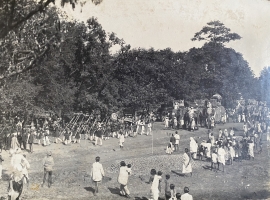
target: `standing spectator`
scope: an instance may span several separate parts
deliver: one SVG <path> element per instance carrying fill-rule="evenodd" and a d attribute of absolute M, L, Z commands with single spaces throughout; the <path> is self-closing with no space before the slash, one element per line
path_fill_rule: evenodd
<path fill-rule="evenodd" d="M 28 140 L 27 132 L 26 132 L 24 133 L 23 133 L 22 137 L 23 149 L 26 150 L 27 148 L 27 138 Z"/>
<path fill-rule="evenodd" d="M 190 188 L 186 187 L 184 189 L 184 193 L 185 194 L 181 195 L 181 200 L 193 200 L 192 194 L 191 196 L 189 193 L 189 189 Z"/>
<path fill-rule="evenodd" d="M 98 145 L 98 142 L 101 147 L 102 145 L 102 133 L 101 124 L 99 124 L 98 127 L 98 129 L 95 134 L 96 135 L 95 140 L 95 145 Z"/>
<path fill-rule="evenodd" d="M 215 119 L 213 115 L 210 119 L 211 123 L 211 129 L 213 132 L 213 130 L 215 126 Z"/>
<path fill-rule="evenodd" d="M 29 183 L 28 169 L 30 168 L 30 164 L 29 163 L 26 159 L 26 157 L 27 156 L 23 155 L 25 159 L 21 159 L 22 173 L 23 173 L 25 177 L 24 178 L 24 183 Z"/>
<path fill-rule="evenodd" d="M 49 136 L 49 130 L 47 129 L 45 129 L 44 132 L 43 145 L 45 146 L 50 145 Z"/>
<path fill-rule="evenodd" d="M 64 136 L 64 140 L 63 141 L 66 146 L 69 142 L 69 135 L 68 130 L 65 130 Z"/>
<path fill-rule="evenodd" d="M 2 178 L 2 163 L 4 160 L 0 154 L 0 181 Z"/>
<path fill-rule="evenodd" d="M 30 153 L 33 153 L 33 149 L 34 137 L 34 132 L 35 131 L 31 130 L 31 133 L 28 140 Z"/>
<path fill-rule="evenodd" d="M 137 135 L 138 133 L 139 135 L 140 124 L 140 120 L 137 120 L 136 123 L 136 137 Z"/>
<path fill-rule="evenodd" d="M 81 129 L 79 126 L 76 131 L 75 136 L 74 143 L 80 143 L 81 133 L 80 135 Z"/>
<path fill-rule="evenodd" d="M 125 196 L 128 198 L 130 198 L 130 193 L 127 187 L 128 179 L 129 176 L 131 172 L 130 168 L 127 167 L 124 161 L 121 161 L 120 163 L 120 167 L 118 179 L 118 183 L 120 183 L 120 195 Z"/>
<path fill-rule="evenodd" d="M 152 122 L 150 121 L 147 126 L 147 134 L 145 135 L 152 135 Z"/>
<path fill-rule="evenodd" d="M 47 154 L 47 155 L 43 160 L 44 171 L 44 175 L 43 182 L 41 186 L 42 186 L 42 188 L 45 183 L 47 175 L 48 173 L 48 186 L 50 189 L 52 182 L 52 174 L 54 163 L 54 159 L 53 159 L 51 151 L 50 150 Z"/>
<path fill-rule="evenodd" d="M 232 138 L 234 135 L 234 128 L 232 127 L 230 131 L 229 136 Z"/>
<path fill-rule="evenodd" d="M 17 139 L 19 144 L 19 148 L 23 147 L 22 146 L 22 133 L 20 132 L 18 132 Z"/>
<path fill-rule="evenodd" d="M 213 134 L 213 132 L 211 132 L 209 138 L 211 145 L 212 146 L 216 145 L 215 144 L 215 138 Z"/>
<path fill-rule="evenodd" d="M 169 200 L 171 197 L 171 192 L 170 187 L 171 183 L 170 180 L 170 176 L 168 173 L 166 176 L 165 182 L 164 180 L 165 184 L 165 200 Z"/>
<path fill-rule="evenodd" d="M 123 133 L 121 129 L 120 131 L 119 143 L 121 149 L 122 147 L 123 149 L 123 143 L 125 142 L 125 138 Z"/>
<path fill-rule="evenodd" d="M 226 139 L 229 135 L 227 129 L 224 129 L 224 135 Z"/>
<path fill-rule="evenodd" d="M 218 138 L 219 140 L 223 135 L 223 133 L 221 129 L 219 129 Z"/>
<path fill-rule="evenodd" d="M 172 145 L 172 151 L 176 150 L 175 149 L 176 137 L 175 139 L 174 134 L 172 134 L 172 136 L 170 138 L 170 142 Z"/>
<path fill-rule="evenodd" d="M 169 128 L 169 117 L 167 115 L 165 118 L 165 128 Z"/>
<path fill-rule="evenodd" d="M 254 161 L 254 142 L 251 140 L 250 139 L 247 143 L 248 147 L 248 159 L 251 159 L 251 157 Z"/>
<path fill-rule="evenodd" d="M 218 160 L 218 159 L 217 155 L 216 150 L 213 150 L 211 157 L 211 170 L 215 169 L 213 170 L 216 172 L 217 172 L 216 167 Z"/>
<path fill-rule="evenodd" d="M 175 151 L 177 151 L 178 153 L 179 149 L 180 135 L 179 135 L 177 131 L 176 131 L 174 136 L 175 138 Z"/>
<path fill-rule="evenodd" d="M 171 198 L 168 200 L 175 200 L 176 199 L 176 195 L 175 186 L 174 184 L 170 184 L 170 192 Z"/>
<path fill-rule="evenodd" d="M 15 135 L 14 133 L 12 136 L 11 142 L 11 146 L 10 144 L 11 148 L 11 149 L 16 150 L 19 146 L 19 144 L 16 136 Z"/>
<path fill-rule="evenodd" d="M 192 177 L 192 172 L 191 159 L 192 159 L 190 154 L 187 148 L 185 148 L 185 152 L 183 156 L 183 168 L 182 172 L 185 176 L 187 173 L 191 173 L 190 174 Z"/>
<path fill-rule="evenodd" d="M 162 179 L 161 174 L 162 176 L 162 172 L 160 171 L 156 174 L 158 175 L 154 175 L 154 177 L 151 188 L 151 192 L 152 194 L 153 200 L 158 200 L 159 198 L 159 194 L 161 190 L 161 184 L 160 184 Z"/>
<path fill-rule="evenodd" d="M 195 160 L 197 157 L 197 155 L 198 145 L 192 136 L 191 138 L 190 136 L 190 151 L 191 155 Z"/>
<path fill-rule="evenodd" d="M 144 120 L 142 118 L 140 122 L 141 130 L 141 134 L 142 136 L 145 132 L 145 125 L 146 125 Z"/>
<path fill-rule="evenodd" d="M 226 151 L 225 153 L 224 147 L 223 149 L 221 145 L 219 145 L 219 147 L 217 151 L 218 159 L 218 171 L 219 169 L 219 165 L 222 164 L 223 168 L 223 173 L 224 171 L 225 161 L 225 157 Z"/>
<path fill-rule="evenodd" d="M 98 194 L 98 186 L 101 181 L 102 181 L 102 176 L 103 178 L 105 174 L 104 173 L 103 167 L 101 163 L 99 163 L 100 159 L 100 157 L 96 157 L 95 161 L 97 162 L 93 163 L 91 173 L 92 180 L 93 180 L 95 184 L 95 188 L 94 195 L 95 197 L 97 192 Z"/>

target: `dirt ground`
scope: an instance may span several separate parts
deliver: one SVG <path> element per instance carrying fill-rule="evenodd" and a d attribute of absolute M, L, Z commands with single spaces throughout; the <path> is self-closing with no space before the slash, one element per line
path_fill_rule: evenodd
<path fill-rule="evenodd" d="M 178 174 L 182 169 L 182 157 L 185 147 L 189 147 L 189 137 L 195 137 L 199 142 L 207 138 L 207 129 L 201 128 L 195 132 L 191 132 L 183 130 L 177 130 L 181 135 L 179 152 L 169 155 L 165 154 L 165 148 L 169 141 L 169 134 L 174 133 L 175 130 L 165 130 L 163 123 L 155 123 L 153 129 L 153 144 L 152 141 L 152 136 L 140 135 L 136 138 L 126 138 L 123 149 L 119 149 L 118 139 L 112 138 L 103 142 L 103 146 L 94 146 L 90 140 L 82 140 L 80 144 L 72 144 L 67 146 L 60 144 L 52 144 L 47 147 L 34 145 L 34 154 L 24 152 L 31 166 L 29 171 L 30 183 L 28 187 L 23 191 L 22 199 L 32 200 L 53 199 L 96 199 L 100 200 L 113 199 L 127 199 L 124 197 L 119 196 L 119 186 L 117 179 L 120 161 L 123 160 L 132 165 L 133 174 L 129 178 L 128 187 L 131 193 L 132 199 L 141 200 L 150 198 L 150 186 L 148 182 L 150 169 L 154 168 L 158 171 L 162 171 L 164 180 L 166 174 L 170 174 L 171 178 L 171 182 L 175 184 L 177 192 L 183 193 L 183 188 L 187 185 L 190 189 L 190 193 L 194 199 L 207 200 L 262 199 L 270 199 L 269 159 L 268 146 L 266 138 L 266 133 L 263 137 L 263 150 L 262 154 L 255 153 L 255 160 L 245 160 L 241 162 L 233 162 L 233 165 L 226 165 L 224 174 L 222 171 L 214 172 L 208 169 L 212 163 L 205 161 L 200 161 L 196 160 L 193 164 L 193 177 L 184 177 Z M 100 156 L 105 172 L 105 177 L 100 187 L 98 196 L 93 196 L 93 184 L 90 178 L 91 165 L 94 161 L 96 156 Z M 48 150 L 52 150 L 55 163 L 53 178 L 53 184 L 51 188 L 40 186 L 43 178 L 43 171 L 42 160 Z M 2 155 L 5 161 L 3 163 L 3 178 L 0 182 L 0 196 L 7 197 L 8 175 L 8 170 L 10 163 L 10 158 L 8 153 L 3 150 Z M 215 136 L 217 136 L 219 128 L 226 128 L 235 127 L 237 136 L 242 134 L 242 123 L 229 123 L 224 125 L 217 125 L 214 130 Z M 162 183 L 162 191 L 160 195 L 161 199 L 164 199 L 164 183 Z"/>

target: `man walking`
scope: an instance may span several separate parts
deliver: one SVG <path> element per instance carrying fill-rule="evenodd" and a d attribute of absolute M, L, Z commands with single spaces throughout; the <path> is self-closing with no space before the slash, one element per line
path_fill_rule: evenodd
<path fill-rule="evenodd" d="M 105 174 L 104 173 L 103 167 L 101 163 L 99 163 L 100 159 L 99 155 L 98 157 L 96 157 L 95 161 L 97 162 L 93 163 L 91 173 L 92 180 L 93 180 L 95 184 L 95 188 L 94 195 L 95 197 L 97 192 L 98 194 L 98 186 Z"/>
<path fill-rule="evenodd" d="M 43 184 L 40 186 L 44 187 L 43 186 L 45 183 L 47 175 L 48 173 L 48 186 L 50 189 L 52 182 L 52 174 L 54 163 L 54 159 L 53 159 L 51 151 L 50 150 L 47 154 L 47 156 L 43 159 L 44 173 Z"/>
<path fill-rule="evenodd" d="M 130 174 L 130 168 L 127 167 L 124 161 L 121 161 L 120 163 L 120 167 L 118 179 L 118 183 L 120 183 L 120 195 L 125 196 L 128 198 L 130 198 L 130 193 L 127 187 L 128 179 L 128 178 Z"/>

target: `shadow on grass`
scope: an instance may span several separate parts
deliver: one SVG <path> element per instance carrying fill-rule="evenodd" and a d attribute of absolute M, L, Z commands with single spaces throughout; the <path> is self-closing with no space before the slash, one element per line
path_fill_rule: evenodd
<path fill-rule="evenodd" d="M 115 194 L 120 195 L 120 189 L 116 187 L 114 188 L 108 187 L 108 188 L 112 194 Z"/>
<path fill-rule="evenodd" d="M 259 190 L 261 191 L 253 192 L 245 192 L 241 194 L 241 197 L 244 199 L 269 199 L 270 197 L 270 191 L 264 190 Z"/>
<path fill-rule="evenodd" d="M 205 165 L 204 164 L 203 169 L 207 170 L 211 170 L 211 166 L 207 165 Z"/>
<path fill-rule="evenodd" d="M 92 187 L 84 187 L 85 190 L 93 193 L 95 192 L 95 189 Z"/>
<path fill-rule="evenodd" d="M 179 170 L 171 170 L 171 172 L 179 176 L 185 177 L 184 176 L 186 175 L 184 174 Z"/>

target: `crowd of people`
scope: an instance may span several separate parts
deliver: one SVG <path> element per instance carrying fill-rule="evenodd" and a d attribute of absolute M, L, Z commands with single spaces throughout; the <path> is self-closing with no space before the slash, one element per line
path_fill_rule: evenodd
<path fill-rule="evenodd" d="M 242 162 L 242 160 L 254 160 L 255 156 L 254 150 L 258 154 L 262 153 L 262 136 L 266 132 L 268 128 L 268 124 L 264 121 L 260 122 L 248 122 L 250 121 L 244 123 L 243 128 L 240 135 L 236 135 L 233 127 L 227 131 L 226 127 L 225 130 L 219 129 L 218 133 L 214 133 L 210 128 L 208 131 L 208 139 L 206 140 L 198 141 L 192 137 L 190 137 L 190 149 L 186 148 L 183 158 L 183 174 L 190 173 L 192 176 L 192 169 L 191 160 L 204 160 L 211 162 L 211 170 L 218 171 L 222 165 L 222 171 L 224 172 L 225 165 L 233 165 L 234 162 Z M 179 148 L 179 143 L 180 137 L 177 130 L 174 134 L 171 135 L 169 143 L 166 148 L 166 154 L 173 154 L 173 152 L 177 152 Z"/>
<path fill-rule="evenodd" d="M 4 139 L 1 143 L 1 147 L 3 147 L 10 152 L 12 170 L 9 185 L 9 196 L 14 199 L 21 195 L 23 189 L 22 185 L 29 183 L 30 179 L 28 173 L 30 166 L 25 154 L 21 151 L 26 149 L 29 153 L 33 153 L 33 144 L 47 146 L 53 142 L 68 145 L 72 143 L 80 143 L 81 139 L 86 139 L 93 140 L 95 145 L 102 145 L 103 140 L 107 140 L 111 138 L 118 138 L 121 150 L 124 146 L 125 138 L 130 136 L 135 138 L 138 135 L 152 135 L 152 129 L 154 121 L 154 117 L 150 115 L 148 116 L 141 116 L 135 120 L 125 118 L 98 122 L 96 119 L 78 121 L 79 117 L 73 119 L 68 123 L 64 125 L 60 125 L 61 119 L 53 121 L 49 119 L 45 119 L 42 124 L 32 122 L 29 127 L 23 127 L 23 123 L 19 118 L 11 133 L 4 132 Z M 251 121 L 245 120 L 243 126 L 242 135 L 235 135 L 235 131 L 233 127 L 229 129 L 219 129 L 218 133 L 213 132 L 213 128 L 208 130 L 208 139 L 199 141 L 200 137 L 196 138 L 190 136 L 189 148 L 185 148 L 182 163 L 182 174 L 192 176 L 192 162 L 197 162 L 205 159 L 211 163 L 210 168 L 216 172 L 222 168 L 223 173 L 226 165 L 232 165 L 236 162 L 242 162 L 242 160 L 255 160 L 254 150 L 259 154 L 262 152 L 262 136 L 268 130 L 268 125 L 266 121 Z M 128 178 L 132 172 L 131 165 L 121 161 L 120 166 L 118 180 L 120 187 L 120 195 L 130 198 L 130 192 L 128 188 Z M 182 195 L 175 190 L 175 185 L 170 182 L 170 174 L 165 175 L 165 197 L 172 200 L 179 199 L 193 199 L 189 192 L 189 188 L 185 187 Z M 161 192 L 161 188 L 162 172 L 152 169 L 150 175 L 151 193 L 154 200 L 158 199 Z M 43 160 L 44 174 L 42 186 L 48 181 L 48 187 L 52 186 L 52 177 L 54 162 L 51 151 L 49 151 Z M 92 167 L 91 175 L 95 185 L 95 196 L 99 191 L 99 185 L 105 173 L 100 162 L 100 157 L 97 157 L 95 162 Z M 176 130 L 170 137 L 170 141 L 166 149 L 166 154 L 172 154 L 179 151 L 180 136 Z M 0 179 L 2 174 L 2 165 L 3 159 L 0 154 Z M 168 128 L 166 118 L 164 127 Z"/>
<path fill-rule="evenodd" d="M 164 194 L 166 200 L 193 200 L 193 196 L 189 194 L 189 189 L 188 187 L 184 187 L 184 192 L 181 196 L 181 193 L 176 191 L 176 189 L 175 185 L 171 182 L 169 174 L 166 174 L 164 182 L 165 183 Z M 120 195 L 125 197 L 130 198 L 130 192 L 128 188 L 128 183 L 129 177 L 132 173 L 131 164 L 126 164 L 124 160 L 120 162 L 120 167 L 118 176 L 117 180 L 120 185 Z M 151 184 L 150 191 L 151 191 L 151 195 L 150 200 L 158 200 L 160 196 L 162 190 L 161 185 L 162 179 L 162 172 L 160 171 L 157 172 L 156 169 L 151 169 L 148 184 Z M 100 162 L 100 157 L 96 157 L 94 162 L 92 166 L 91 175 L 93 180 L 95 184 L 94 195 L 96 196 L 99 191 L 99 187 L 98 187 L 102 180 L 102 179 L 105 175 L 105 173 L 102 165 Z"/>

